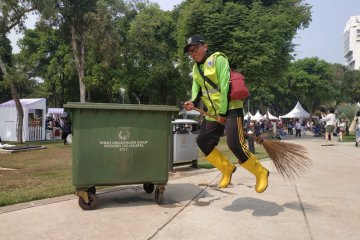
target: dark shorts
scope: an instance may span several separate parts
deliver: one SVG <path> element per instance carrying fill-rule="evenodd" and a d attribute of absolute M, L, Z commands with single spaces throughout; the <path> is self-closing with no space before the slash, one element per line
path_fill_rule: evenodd
<path fill-rule="evenodd" d="M 327 125 L 325 131 L 330 133 L 334 132 L 335 128 L 336 127 L 332 125 L 328 125 L 328 127 Z"/>

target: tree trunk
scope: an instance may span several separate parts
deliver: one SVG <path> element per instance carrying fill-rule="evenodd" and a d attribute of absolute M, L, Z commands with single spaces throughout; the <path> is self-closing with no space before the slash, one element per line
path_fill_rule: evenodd
<path fill-rule="evenodd" d="M 17 141 L 18 143 L 22 143 L 23 141 L 22 137 L 23 129 L 23 122 L 24 114 L 22 106 L 18 97 L 18 96 L 15 85 L 14 84 L 10 78 L 8 81 L 13 99 L 15 103 L 17 111 L 17 120 L 16 131 Z M 1 58 L 0 56 L 0 68 L 3 74 L 5 80 L 8 76 L 7 72 L 6 67 Z"/>
<path fill-rule="evenodd" d="M 74 25 L 71 26 L 72 42 L 72 47 L 74 55 L 77 70 L 79 79 L 80 95 L 80 102 L 86 102 L 86 88 L 84 82 L 84 70 L 85 60 L 84 41 L 85 41 L 83 32 L 78 30 Z"/>

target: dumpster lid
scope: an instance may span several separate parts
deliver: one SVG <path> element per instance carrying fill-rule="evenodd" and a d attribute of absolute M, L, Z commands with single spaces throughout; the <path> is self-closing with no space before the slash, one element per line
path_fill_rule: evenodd
<path fill-rule="evenodd" d="M 189 119 L 176 119 L 172 121 L 172 124 L 197 124 L 199 123 L 195 120 Z"/>
<path fill-rule="evenodd" d="M 64 103 L 64 108 L 69 109 L 100 109 L 107 110 L 111 109 L 122 110 L 133 110 L 138 111 L 136 110 L 155 111 L 163 111 L 174 112 L 178 112 L 178 107 L 174 106 L 164 105 L 149 105 L 133 104 L 129 104 L 107 103 L 87 103 L 73 102 L 69 102 L 65 104 Z"/>

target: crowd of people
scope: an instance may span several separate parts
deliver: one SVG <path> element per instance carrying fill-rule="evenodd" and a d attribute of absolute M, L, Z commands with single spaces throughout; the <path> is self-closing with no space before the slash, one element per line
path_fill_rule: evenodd
<path fill-rule="evenodd" d="M 71 135 L 71 123 L 70 119 L 66 113 L 64 113 L 59 116 L 57 115 L 49 114 L 46 119 L 46 130 L 50 130 L 52 132 L 52 136 L 54 137 L 58 135 L 61 136 L 62 141 L 63 140 L 65 146 L 68 143 L 67 138 L 70 133 Z"/>
<path fill-rule="evenodd" d="M 307 132 L 312 133 L 314 137 L 323 137 L 325 141 L 323 145 L 325 146 L 332 145 L 332 141 L 334 136 L 338 136 L 338 141 L 342 142 L 345 135 L 349 133 L 349 128 L 350 122 L 342 118 L 338 119 L 336 117 L 334 108 L 330 108 L 326 113 L 324 112 L 321 117 L 318 121 L 309 121 L 306 119 L 288 119 L 281 121 L 273 121 L 266 120 L 252 121 L 248 121 L 245 119 L 247 130 L 254 133 L 259 136 L 267 132 L 267 133 L 271 132 L 273 137 L 273 138 L 282 139 L 286 136 L 295 135 L 295 138 L 305 136 Z M 356 146 L 358 146 L 360 141 L 360 113 L 360 109 L 357 114 L 359 116 L 357 117 L 358 121 L 356 122 L 358 126 L 355 132 L 359 136 L 356 136 Z"/>

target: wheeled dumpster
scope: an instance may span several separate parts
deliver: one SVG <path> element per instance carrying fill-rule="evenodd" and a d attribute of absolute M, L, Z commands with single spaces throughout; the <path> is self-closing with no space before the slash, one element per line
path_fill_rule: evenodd
<path fill-rule="evenodd" d="M 171 119 L 178 111 L 178 107 L 153 105 L 112 104 L 92 103 L 68 103 L 63 106 L 71 114 L 72 122 L 72 133 L 73 183 L 76 189 L 76 194 L 79 198 L 79 206 L 87 211 L 96 207 L 96 186 L 138 184 L 143 184 L 144 189 L 147 193 L 151 193 L 155 190 L 155 201 L 160 204 L 163 198 L 163 193 L 168 180 L 169 160 L 171 156 L 172 135 L 171 128 Z"/>

